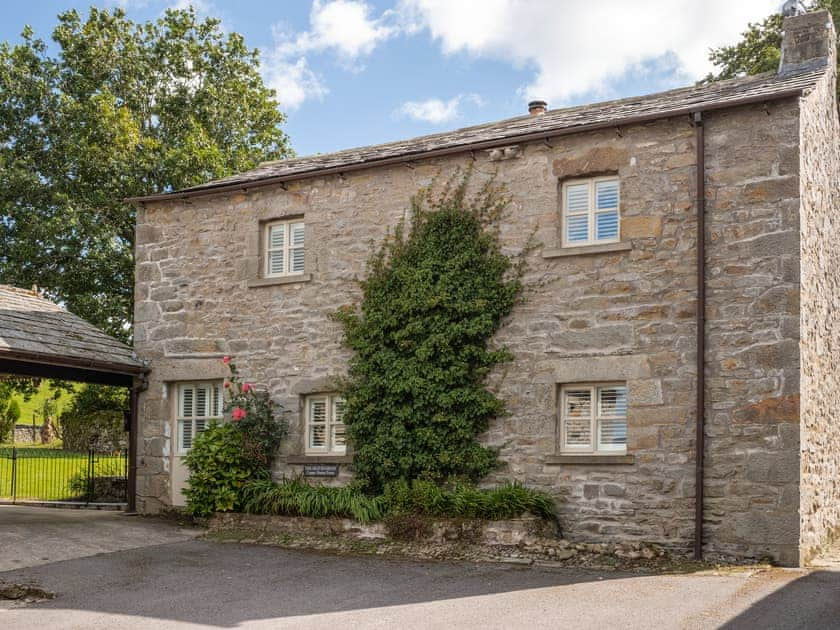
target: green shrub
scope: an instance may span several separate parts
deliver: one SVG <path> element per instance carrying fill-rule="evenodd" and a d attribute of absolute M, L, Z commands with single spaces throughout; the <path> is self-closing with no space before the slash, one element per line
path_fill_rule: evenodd
<path fill-rule="evenodd" d="M 362 299 L 358 312 L 346 307 L 335 314 L 344 329 L 344 343 L 353 351 L 344 392 L 347 404 L 344 419 L 353 448 L 356 477 L 368 492 L 381 492 L 387 483 L 399 479 L 425 479 L 439 483 L 455 476 L 477 481 L 497 465 L 496 451 L 479 444 L 476 437 L 487 429 L 491 419 L 504 413 L 504 403 L 485 388 L 484 380 L 493 367 L 510 359 L 509 351 L 491 348 L 489 342 L 512 309 L 521 290 L 521 267 L 502 253 L 498 237 L 499 219 L 508 200 L 501 190 L 489 183 L 474 197 L 467 197 L 469 174 L 456 183 L 454 177 L 439 197 L 426 188 L 412 199 L 409 229 L 399 226 L 368 264 L 368 277 L 361 283 Z"/>
<path fill-rule="evenodd" d="M 102 451 L 116 451 L 128 444 L 124 428 L 124 415 L 128 408 L 128 392 L 126 388 L 102 385 L 87 384 L 80 387 L 73 399 L 71 405 L 62 412 L 58 424 L 63 450 L 82 452 L 92 447 Z"/>
<path fill-rule="evenodd" d="M 322 518 L 335 516 L 352 518 L 364 523 L 380 520 L 384 517 L 384 500 L 380 497 L 370 498 L 353 486 L 340 487 L 312 486 L 298 479 L 292 479 L 277 483 L 267 480 L 257 480 L 246 483 L 240 494 L 243 512 L 258 514 L 273 514 Z"/>
<path fill-rule="evenodd" d="M 416 480 L 409 484 L 404 480 L 399 480 L 386 485 L 384 498 L 391 513 L 414 513 L 428 516 L 494 520 L 517 517 L 527 513 L 550 520 L 556 520 L 554 501 L 547 493 L 528 488 L 517 482 L 510 482 L 494 488 L 482 489 L 470 484 L 459 484 L 447 490 L 427 481 Z"/>
<path fill-rule="evenodd" d="M 439 517 L 493 520 L 518 517 L 527 512 L 548 520 L 556 520 L 554 501 L 548 494 L 525 487 L 515 482 L 489 489 L 482 489 L 466 484 L 444 489 L 428 481 L 416 480 L 410 484 L 402 480 L 389 483 L 382 495 L 371 497 L 366 495 L 356 486 L 337 487 L 313 486 L 300 479 L 286 480 L 280 483 L 265 479 L 248 482 L 242 486 L 238 500 L 244 512 L 256 514 L 272 514 L 296 516 L 325 517 L 336 516 L 353 518 L 364 523 L 385 519 L 388 523 L 397 516 Z M 410 529 L 408 521 L 420 523 L 418 519 L 396 519 L 393 526 L 397 529 Z"/>
<path fill-rule="evenodd" d="M 235 364 L 229 356 L 223 359 L 230 369 L 231 375 L 224 385 L 228 393 L 224 409 L 229 414 L 234 425 L 243 434 L 243 446 L 249 457 L 259 462 L 264 468 L 269 469 L 279 446 L 287 431 L 286 422 L 278 418 L 283 411 L 282 407 L 271 400 L 267 393 L 257 391 L 253 384 L 241 381 Z"/>
<path fill-rule="evenodd" d="M 207 429 L 197 435 L 192 448 L 185 458 L 186 463 L 190 471 L 188 486 L 184 491 L 187 500 L 186 511 L 195 516 L 207 516 L 215 512 L 233 511 L 239 507 L 240 490 L 245 483 L 253 479 L 265 478 L 268 474 L 262 463 L 249 456 L 243 445 L 243 434 L 232 424 L 211 424 Z"/>

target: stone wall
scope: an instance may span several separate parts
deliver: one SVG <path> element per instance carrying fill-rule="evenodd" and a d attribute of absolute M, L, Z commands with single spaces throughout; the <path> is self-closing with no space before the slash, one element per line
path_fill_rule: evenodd
<path fill-rule="evenodd" d="M 688 116 L 520 145 L 517 157 L 494 162 L 484 151 L 311 179 L 239 193 L 146 205 L 137 216 L 136 348 L 152 367 L 150 389 L 142 395 L 138 508 L 153 513 L 171 504 L 172 428 L 169 382 L 225 376 L 220 357 L 233 354 L 244 378 L 265 389 L 289 411 L 291 434 L 281 449 L 276 474 L 299 474 L 303 448 L 302 396 L 335 388 L 349 358 L 329 313 L 360 298 L 355 279 L 363 276 L 368 254 L 404 215 L 411 195 L 439 174 L 473 163 L 476 185 L 495 172 L 513 198 L 500 235 L 507 253 L 520 253 L 532 232 L 541 246 L 527 256 L 526 297 L 497 336 L 514 354 L 513 362 L 492 374 L 491 385 L 507 403 L 511 414 L 495 421 L 482 440 L 500 448 L 504 467 L 487 482 L 513 478 L 558 495 L 564 531 L 572 541 L 646 541 L 687 552 L 693 540 L 696 254 L 694 131 Z M 740 556 L 770 555 L 786 562 L 797 546 L 798 394 L 798 111 L 795 99 L 716 113 L 708 117 L 709 290 L 709 472 L 708 551 Z M 557 453 L 557 392 L 561 383 L 618 380 L 628 384 L 628 458 L 569 461 Z M 559 249 L 559 187 L 566 178 L 616 172 L 621 180 L 621 245 L 588 254 Z M 297 283 L 258 282 L 260 222 L 302 214 L 306 225 L 306 276 Z"/>
<path fill-rule="evenodd" d="M 41 443 L 41 437 L 42 425 L 35 425 L 34 427 L 30 424 L 16 424 L 14 428 L 13 442 L 16 444 L 24 444 Z"/>
<path fill-rule="evenodd" d="M 800 504 L 802 561 L 807 561 L 824 545 L 840 534 L 840 422 L 836 416 L 840 404 L 840 270 L 840 126 L 836 101 L 834 63 L 833 57 L 829 64 L 831 69 L 801 104 L 801 235 L 802 305 L 801 321 L 802 391 L 801 495 Z"/>
<path fill-rule="evenodd" d="M 754 118 L 745 109 L 723 111 L 706 118 L 707 250 L 707 306 L 705 512 L 706 551 L 712 554 L 769 557 L 785 564 L 798 564 L 799 394 L 799 118 L 798 109 L 791 101 L 756 109 Z"/>

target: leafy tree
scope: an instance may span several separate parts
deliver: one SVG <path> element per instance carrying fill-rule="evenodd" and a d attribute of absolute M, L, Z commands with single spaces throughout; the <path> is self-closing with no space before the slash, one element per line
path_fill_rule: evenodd
<path fill-rule="evenodd" d="M 86 384 L 79 388 L 70 407 L 63 411 L 60 417 L 58 429 L 65 450 L 76 451 L 84 451 L 92 447 L 106 451 L 113 451 L 123 447 L 125 442 L 124 423 L 124 414 L 129 405 L 128 392 L 125 388 L 100 385 Z"/>
<path fill-rule="evenodd" d="M 92 8 L 84 21 L 75 10 L 61 13 L 53 33 L 56 55 L 27 26 L 18 45 L 0 44 L 0 282 L 23 286 L 38 285 L 72 311 L 122 339 L 130 335 L 133 287 L 134 210 L 125 198 L 176 189 L 250 168 L 262 160 L 282 158 L 291 154 L 273 91 L 267 88 L 260 77 L 258 51 L 248 49 L 239 33 L 224 34 L 217 19 L 197 20 L 194 10 L 168 10 L 155 22 L 134 23 L 121 11 Z"/>
<path fill-rule="evenodd" d="M 715 73 L 710 73 L 703 81 L 707 82 L 777 70 L 781 56 L 782 30 L 783 16 L 779 13 L 774 13 L 758 23 L 750 23 L 737 44 L 715 48 L 710 51 L 709 58 L 720 70 Z M 809 10 L 825 8 L 830 11 L 836 27 L 840 29 L 840 0 L 817 0 L 809 5 Z M 840 98 L 840 83 L 838 83 L 838 95 Z"/>
<path fill-rule="evenodd" d="M 467 198 L 467 177 L 455 186 L 449 185 L 438 198 L 426 189 L 412 199 L 410 228 L 399 226 L 369 263 L 368 276 L 361 284 L 363 295 L 359 312 L 344 308 L 335 315 L 343 325 L 346 345 L 353 351 L 345 393 L 347 404 L 344 419 L 354 451 L 354 467 L 360 483 L 370 492 L 381 491 L 389 481 L 421 479 L 438 482 L 453 478 L 477 480 L 496 467 L 496 452 L 479 444 L 475 437 L 487 429 L 490 420 L 504 412 L 504 403 L 485 388 L 484 381 L 492 367 L 510 359 L 508 350 L 490 348 L 490 340 L 513 307 L 521 288 L 517 266 L 501 252 L 497 230 L 499 218 L 508 199 L 491 184 L 472 198 Z"/>
<path fill-rule="evenodd" d="M 15 398 L 11 398 L 8 402 L 3 403 L 0 407 L 0 442 L 3 442 L 8 435 L 19 421 L 21 414 L 20 406 Z"/>

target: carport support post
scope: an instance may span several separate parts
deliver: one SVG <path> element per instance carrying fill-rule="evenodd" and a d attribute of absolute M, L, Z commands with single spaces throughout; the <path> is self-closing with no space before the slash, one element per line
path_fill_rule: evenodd
<path fill-rule="evenodd" d="M 137 474 L 138 419 L 138 395 L 142 386 L 139 379 L 134 379 L 134 383 L 130 390 L 129 431 L 129 438 L 128 451 L 129 465 L 127 485 L 127 512 L 132 513 L 136 512 L 136 500 L 137 486 L 136 482 Z"/>

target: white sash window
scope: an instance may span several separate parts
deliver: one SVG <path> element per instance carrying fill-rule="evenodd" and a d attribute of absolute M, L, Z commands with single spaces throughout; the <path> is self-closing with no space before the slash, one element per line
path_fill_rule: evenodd
<path fill-rule="evenodd" d="M 584 454 L 625 454 L 627 438 L 627 389 L 625 384 L 594 384 L 592 385 L 567 385 L 562 387 L 560 395 L 561 445 L 561 452 L 572 454 L 579 453 Z"/>
<path fill-rule="evenodd" d="M 264 277 L 276 277 L 303 274 L 305 269 L 305 252 L 304 248 L 305 232 L 305 223 L 298 221 L 275 221 L 264 225 Z"/>
<path fill-rule="evenodd" d="M 562 213 L 563 233 L 562 242 L 564 247 L 580 246 L 616 242 L 620 241 L 620 186 L 618 178 L 610 176 L 569 181 L 564 183 L 562 189 Z"/>
<path fill-rule="evenodd" d="M 345 403 L 344 399 L 334 394 L 318 394 L 307 396 L 305 403 L 306 433 L 306 452 L 313 454 L 336 454 L 341 455 L 346 453 L 346 428 L 343 422 Z"/>
<path fill-rule="evenodd" d="M 196 436 L 208 426 L 211 420 L 221 420 L 223 416 L 222 384 L 219 380 L 214 382 L 181 383 L 177 385 L 178 396 L 176 425 L 177 437 L 177 452 L 182 455 L 187 453 L 192 447 Z"/>

